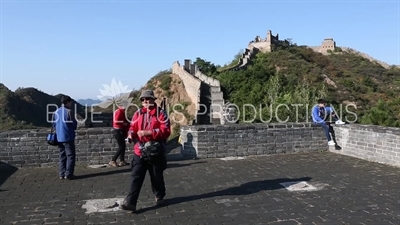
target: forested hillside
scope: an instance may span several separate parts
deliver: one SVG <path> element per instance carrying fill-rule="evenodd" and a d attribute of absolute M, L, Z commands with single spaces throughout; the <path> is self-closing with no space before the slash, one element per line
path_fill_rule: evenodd
<path fill-rule="evenodd" d="M 14 92 L 8 89 L 4 84 L 0 83 L 0 130 L 21 129 L 40 127 L 48 127 L 51 125 L 47 122 L 51 119 L 50 113 L 60 106 L 62 94 L 54 95 L 50 95 L 32 87 L 24 88 L 19 88 Z M 85 114 L 85 108 L 74 100 L 74 111 L 78 114 L 77 118 L 83 117 Z"/>
<path fill-rule="evenodd" d="M 358 55 L 344 52 L 339 48 L 327 55 L 315 52 L 312 49 L 283 41 L 279 46 L 274 46 L 274 51 L 269 53 L 258 53 L 245 70 L 218 72 L 219 66 L 200 58 L 196 60 L 200 70 L 212 77 L 219 79 L 224 90 L 224 97 L 229 101 L 239 106 L 241 113 L 240 117 L 241 121 L 256 118 L 255 122 L 285 120 L 289 115 L 289 121 L 310 121 L 310 110 L 318 98 L 326 98 L 334 108 L 342 113 L 342 118 L 351 121 L 364 124 L 372 124 L 386 126 L 399 126 L 400 112 L 400 100 L 399 96 L 400 78 L 400 69 L 394 67 L 387 69 Z M 256 106 L 257 113 L 250 107 L 243 106 L 249 104 Z M 296 107 L 298 107 L 298 116 L 296 116 Z"/>

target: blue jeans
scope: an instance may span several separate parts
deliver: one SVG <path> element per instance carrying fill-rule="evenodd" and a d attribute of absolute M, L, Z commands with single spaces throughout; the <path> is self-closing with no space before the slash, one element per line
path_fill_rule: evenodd
<path fill-rule="evenodd" d="M 74 171 L 76 156 L 75 145 L 74 141 L 70 141 L 70 142 L 59 143 L 58 147 L 59 149 L 59 173 L 60 177 L 69 177 L 74 175 Z"/>
<path fill-rule="evenodd" d="M 333 128 L 331 125 L 324 122 L 322 123 L 317 123 L 317 125 L 321 126 L 324 130 L 324 132 L 328 141 L 331 141 L 332 140 L 331 137 L 330 133 L 333 133 L 334 135 Z"/>

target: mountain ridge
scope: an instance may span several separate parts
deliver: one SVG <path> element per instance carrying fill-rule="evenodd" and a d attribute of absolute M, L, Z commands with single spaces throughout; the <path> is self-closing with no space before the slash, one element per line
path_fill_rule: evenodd
<path fill-rule="evenodd" d="M 51 112 L 61 105 L 61 98 L 63 94 L 50 95 L 33 87 L 19 88 L 14 92 L 9 89 L 2 83 L 0 83 L 0 130 L 17 129 L 44 127 L 50 127 L 51 116 Z M 74 110 L 76 111 L 76 118 L 82 118 L 85 114 L 85 108 L 73 99 Z"/>
<path fill-rule="evenodd" d="M 273 51 L 265 53 L 259 52 L 248 63 L 248 67 L 238 71 L 218 71 L 219 66 L 200 58 L 194 62 L 204 74 L 219 81 L 223 90 L 224 99 L 228 102 L 240 105 L 246 101 L 257 105 L 261 102 L 270 103 L 267 97 L 272 95 L 276 96 L 275 102 L 287 103 L 289 99 L 303 101 L 296 96 L 296 91 L 303 91 L 299 94 L 309 95 L 306 104 L 314 104 L 317 97 L 327 97 L 330 102 L 351 103 L 356 105 L 362 123 L 389 126 L 400 126 L 396 120 L 400 120 L 400 100 L 395 100 L 400 92 L 400 68 L 386 68 L 382 65 L 359 55 L 353 51 L 341 51 L 337 48 L 327 54 L 321 54 L 306 46 L 298 46 L 287 41 L 275 42 Z M 49 126 L 45 116 L 46 112 L 45 107 L 50 104 L 60 105 L 61 94 L 51 96 L 32 87 L 20 88 L 13 92 L 0 82 L 0 130 L 29 128 L 34 127 L 45 127 Z M 139 95 L 144 88 L 154 89 L 159 100 L 163 98 L 171 99 L 172 104 L 180 103 L 186 107 L 182 111 L 184 118 L 184 124 L 189 124 L 196 112 L 196 102 L 191 102 L 184 86 L 178 75 L 172 74 L 171 70 L 165 70 L 155 75 L 139 90 L 132 91 L 131 95 L 136 105 L 140 106 Z M 91 104 L 99 100 L 82 98 L 76 101 L 78 115 L 84 115 L 86 108 L 80 103 Z M 112 115 L 112 108 L 102 109 L 95 107 L 98 112 L 103 112 L 108 115 Z M 325 92 L 316 92 L 316 87 L 323 88 Z M 177 133 L 179 125 L 174 125 L 174 129 Z M 129 109 L 132 114 L 135 109 Z"/>
<path fill-rule="evenodd" d="M 83 99 L 78 99 L 77 102 L 82 105 L 85 106 L 85 105 L 90 106 L 101 103 L 101 100 L 92 98 L 87 98 Z"/>

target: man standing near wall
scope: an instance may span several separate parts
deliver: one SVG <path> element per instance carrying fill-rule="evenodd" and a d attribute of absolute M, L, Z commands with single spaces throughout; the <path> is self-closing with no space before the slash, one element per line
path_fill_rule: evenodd
<path fill-rule="evenodd" d="M 318 99 L 318 104 L 313 107 L 312 110 L 312 118 L 314 123 L 322 127 L 324 130 L 328 143 L 329 146 L 338 146 L 335 137 L 335 133 L 330 120 L 327 119 L 333 118 L 336 124 L 345 124 L 338 117 L 335 113 L 331 107 L 327 107 L 326 105 L 326 101 L 323 99 Z"/>
<path fill-rule="evenodd" d="M 72 99 L 68 96 L 63 96 L 61 99 L 62 106 L 56 110 L 53 116 L 53 124 L 57 137 L 59 152 L 59 173 L 60 179 L 66 179 L 70 180 L 74 178 L 74 172 L 76 156 L 75 149 L 75 131 L 77 128 L 77 122 L 74 115 L 71 111 Z"/>

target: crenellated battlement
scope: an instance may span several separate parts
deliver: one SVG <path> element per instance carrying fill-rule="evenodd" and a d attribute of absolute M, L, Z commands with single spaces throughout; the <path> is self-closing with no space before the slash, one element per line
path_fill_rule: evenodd
<path fill-rule="evenodd" d="M 260 38 L 260 36 L 256 36 L 255 40 L 249 42 L 248 46 L 247 48 L 251 50 L 255 48 L 264 53 L 267 52 L 271 52 L 272 50 L 272 45 L 277 44 L 278 44 L 279 40 L 279 36 L 278 32 L 275 36 L 273 35 L 271 30 L 269 30 L 268 29 L 267 34 L 265 39 Z"/>

